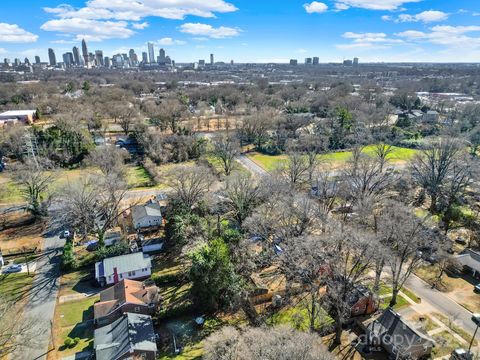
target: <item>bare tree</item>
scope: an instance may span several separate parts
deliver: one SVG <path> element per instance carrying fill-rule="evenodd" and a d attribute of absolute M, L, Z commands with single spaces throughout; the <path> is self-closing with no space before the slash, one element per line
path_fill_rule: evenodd
<path fill-rule="evenodd" d="M 51 194 L 48 191 L 55 178 L 55 174 L 53 169 L 47 170 L 40 160 L 35 163 L 31 158 L 23 164 L 17 166 L 14 172 L 14 179 L 20 186 L 23 198 L 27 201 L 27 211 L 36 217 L 46 215 L 51 198 Z"/>
<path fill-rule="evenodd" d="M 197 204 L 204 196 L 208 192 L 213 181 L 213 178 L 209 169 L 199 166 L 181 166 L 168 173 L 166 177 L 166 182 L 173 190 L 176 198 L 183 203 L 186 208 L 191 208 Z"/>
<path fill-rule="evenodd" d="M 322 210 L 327 216 L 333 210 L 336 203 L 338 199 L 340 192 L 340 186 L 339 182 L 332 172 L 328 171 L 318 171 L 316 175 L 315 179 L 312 184 L 312 193 L 314 197 L 318 200 L 321 205 Z"/>
<path fill-rule="evenodd" d="M 415 158 L 412 164 L 412 176 L 416 183 L 423 188 L 430 197 L 430 212 L 434 215 L 437 211 L 437 202 L 441 194 L 442 188 L 451 174 L 452 170 L 456 165 L 462 152 L 462 146 L 458 141 L 449 139 L 442 139 L 433 143 L 425 150 L 421 154 Z"/>
<path fill-rule="evenodd" d="M 378 227 L 382 244 L 391 249 L 392 254 L 385 259 L 385 263 L 389 270 L 391 277 L 392 297 L 390 302 L 390 306 L 394 306 L 397 301 L 397 297 L 398 293 L 413 272 L 420 266 L 422 259 L 419 249 L 426 246 L 433 246 L 428 240 L 422 221 L 416 217 L 411 209 L 400 203 L 391 201 L 385 204 L 382 212 L 378 219 Z"/>
<path fill-rule="evenodd" d="M 379 200 L 386 192 L 393 179 L 393 174 L 386 172 L 382 172 L 380 164 L 370 157 L 365 155 L 360 155 L 351 160 L 343 173 L 343 178 L 350 197 L 354 203 L 362 202 L 366 198 Z"/>
<path fill-rule="evenodd" d="M 234 165 L 235 157 L 239 154 L 240 150 L 239 141 L 230 136 L 218 135 L 213 140 L 214 150 L 213 152 L 214 156 L 220 160 L 224 171 L 226 176 L 229 176 L 232 170 Z"/>
<path fill-rule="evenodd" d="M 369 278 L 369 274 L 375 259 L 375 239 L 369 234 L 364 232 L 360 229 L 349 229 L 342 232 L 334 232 L 323 239 L 321 243 L 316 245 L 323 247 L 326 254 L 325 259 L 326 274 L 325 278 L 327 291 L 323 300 L 326 305 L 330 310 L 329 312 L 335 321 L 335 343 L 341 344 L 342 327 L 351 316 L 351 308 L 350 297 L 352 293 L 358 286 L 363 285 Z"/>
<path fill-rule="evenodd" d="M 211 335 L 205 341 L 205 349 L 204 358 L 207 360 L 249 360 L 253 359 L 272 360 L 285 360 L 289 359 L 302 360 L 333 360 L 334 356 L 328 352 L 327 348 L 323 344 L 321 339 L 318 335 L 296 331 L 290 327 L 283 326 L 279 327 L 247 328 L 241 331 L 231 327 L 225 327 Z"/>
<path fill-rule="evenodd" d="M 133 104 L 129 104 L 122 108 L 122 109 L 119 115 L 119 123 L 121 127 L 125 134 L 127 136 L 130 131 L 131 127 L 137 115 L 137 110 Z"/>
<path fill-rule="evenodd" d="M 389 155 L 391 155 L 393 151 L 393 147 L 390 145 L 383 143 L 379 143 L 375 145 L 374 149 L 374 153 L 376 157 L 380 167 L 380 172 L 383 172 L 384 168 L 386 164 L 389 160 Z"/>
<path fill-rule="evenodd" d="M 307 176 L 309 172 L 310 165 L 306 157 L 301 154 L 297 152 L 294 152 L 289 154 L 286 162 L 281 169 L 281 171 L 285 178 L 293 185 L 298 185 L 302 183 L 307 180 Z"/>
<path fill-rule="evenodd" d="M 263 195 L 261 189 L 249 175 L 240 174 L 227 182 L 225 190 L 225 206 L 231 211 L 239 226 L 242 226 L 244 220 L 251 214 L 253 210 L 259 203 Z"/>
<path fill-rule="evenodd" d="M 109 174 L 111 175 L 92 176 L 74 183 L 70 183 L 60 194 L 59 201 L 62 216 L 60 221 L 77 229 L 86 236 L 91 233 L 95 234 L 98 238 L 100 247 L 104 245 L 104 236 L 107 231 L 116 225 L 118 220 L 133 204 L 127 206 L 124 203 L 127 191 L 124 181 L 116 174 Z"/>
<path fill-rule="evenodd" d="M 320 291 L 324 285 L 324 278 L 329 269 L 325 266 L 327 254 L 316 237 L 306 236 L 304 237 L 294 238 L 287 242 L 281 258 L 281 268 L 287 278 L 288 282 L 292 284 L 289 287 L 294 289 L 294 294 L 301 290 L 305 290 L 306 294 L 305 298 L 308 305 L 307 309 L 310 331 L 316 331 L 316 325 L 321 313 L 321 295 Z"/>
<path fill-rule="evenodd" d="M 127 151 L 123 149 L 120 149 L 114 146 L 110 146 L 106 145 L 97 147 L 91 152 L 87 159 L 87 163 L 91 165 L 99 168 L 103 174 L 107 176 L 113 174 L 117 174 L 121 176 L 125 175 L 125 168 L 124 163 L 130 157 Z"/>

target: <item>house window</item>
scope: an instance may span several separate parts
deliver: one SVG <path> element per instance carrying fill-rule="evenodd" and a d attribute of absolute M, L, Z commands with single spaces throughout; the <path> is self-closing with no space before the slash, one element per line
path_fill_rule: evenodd
<path fill-rule="evenodd" d="M 132 276 L 135 276 L 136 274 L 136 272 L 134 270 L 132 273 Z"/>
<path fill-rule="evenodd" d="M 111 281 L 111 276 L 108 276 L 108 280 Z"/>
<path fill-rule="evenodd" d="M 138 313 L 139 311 L 140 313 L 140 307 L 136 307 L 135 306 L 134 311 Z"/>
<path fill-rule="evenodd" d="M 120 274 L 119 277 L 122 278 L 123 276 L 123 274 Z"/>

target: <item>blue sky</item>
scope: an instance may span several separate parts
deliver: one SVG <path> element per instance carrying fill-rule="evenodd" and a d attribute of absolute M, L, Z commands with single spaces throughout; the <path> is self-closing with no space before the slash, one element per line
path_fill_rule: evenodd
<path fill-rule="evenodd" d="M 87 39 L 90 52 L 101 48 L 107 56 L 134 48 L 138 54 L 146 50 L 146 42 L 156 42 L 156 52 L 161 46 L 178 62 L 188 62 L 207 58 L 213 52 L 217 61 L 256 62 L 285 62 L 292 58 L 319 57 L 321 62 L 339 61 L 357 56 L 364 62 L 379 61 L 480 62 L 480 5 L 478 0 L 323 0 L 319 1 L 277 0 L 25 0 L 21 1 L 1 1 L 0 6 L 0 57 L 21 58 L 40 55 L 44 62 L 47 58 L 47 48 L 54 47 L 58 59 L 75 45 L 79 46 L 83 36 Z"/>

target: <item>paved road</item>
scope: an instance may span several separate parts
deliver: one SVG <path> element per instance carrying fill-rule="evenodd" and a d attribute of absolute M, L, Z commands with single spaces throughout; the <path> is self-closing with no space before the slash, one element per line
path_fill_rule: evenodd
<path fill-rule="evenodd" d="M 412 274 L 406 282 L 406 287 L 413 291 L 418 296 L 422 299 L 422 303 L 427 302 L 437 312 L 449 318 L 454 319 L 454 323 L 461 327 L 472 335 L 475 331 L 475 325 L 471 320 L 471 313 L 444 294 L 435 289 L 413 274 Z M 477 333 L 476 338 L 480 340 L 480 333 Z"/>
<path fill-rule="evenodd" d="M 258 176 L 260 177 L 265 175 L 269 173 L 268 172 L 260 166 L 257 164 L 247 156 L 243 154 L 242 154 L 238 156 L 236 160 L 240 163 L 251 172 L 254 176 Z"/>
<path fill-rule="evenodd" d="M 28 302 L 24 316 L 28 316 L 35 320 L 36 328 L 34 332 L 36 335 L 35 344 L 32 348 L 22 349 L 10 356 L 12 360 L 42 360 L 46 359 L 51 337 L 51 326 L 53 319 L 58 289 L 58 278 L 60 274 L 59 264 L 63 246 L 65 241 L 56 236 L 51 236 L 44 239 L 44 252 L 37 261 L 37 271 L 35 275 L 31 291 L 28 296 Z"/>

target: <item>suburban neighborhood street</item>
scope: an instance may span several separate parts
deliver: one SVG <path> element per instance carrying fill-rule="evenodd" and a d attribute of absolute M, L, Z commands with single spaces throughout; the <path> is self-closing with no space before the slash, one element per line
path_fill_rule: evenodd
<path fill-rule="evenodd" d="M 33 333 L 36 335 L 35 343 L 30 347 L 26 349 L 22 348 L 11 356 L 11 360 L 43 360 L 47 358 L 47 354 L 51 337 L 51 327 L 53 319 L 59 285 L 58 280 L 60 273 L 60 257 L 65 241 L 54 234 L 48 234 L 50 237 L 45 237 L 43 251 L 42 255 L 37 259 L 36 272 L 31 290 L 28 296 L 28 302 L 26 306 L 24 315 L 34 320 L 37 327 Z"/>
<path fill-rule="evenodd" d="M 432 289 L 430 285 L 426 283 L 414 274 L 412 274 L 407 281 L 405 285 L 418 296 L 422 299 L 422 305 L 427 306 L 425 307 L 431 306 L 434 311 L 447 317 L 454 323 L 465 330 L 472 335 L 475 331 L 476 326 L 471 319 L 472 313 L 451 299 L 446 295 L 435 289 Z M 480 335 L 478 332 L 476 338 L 480 340 Z"/>

